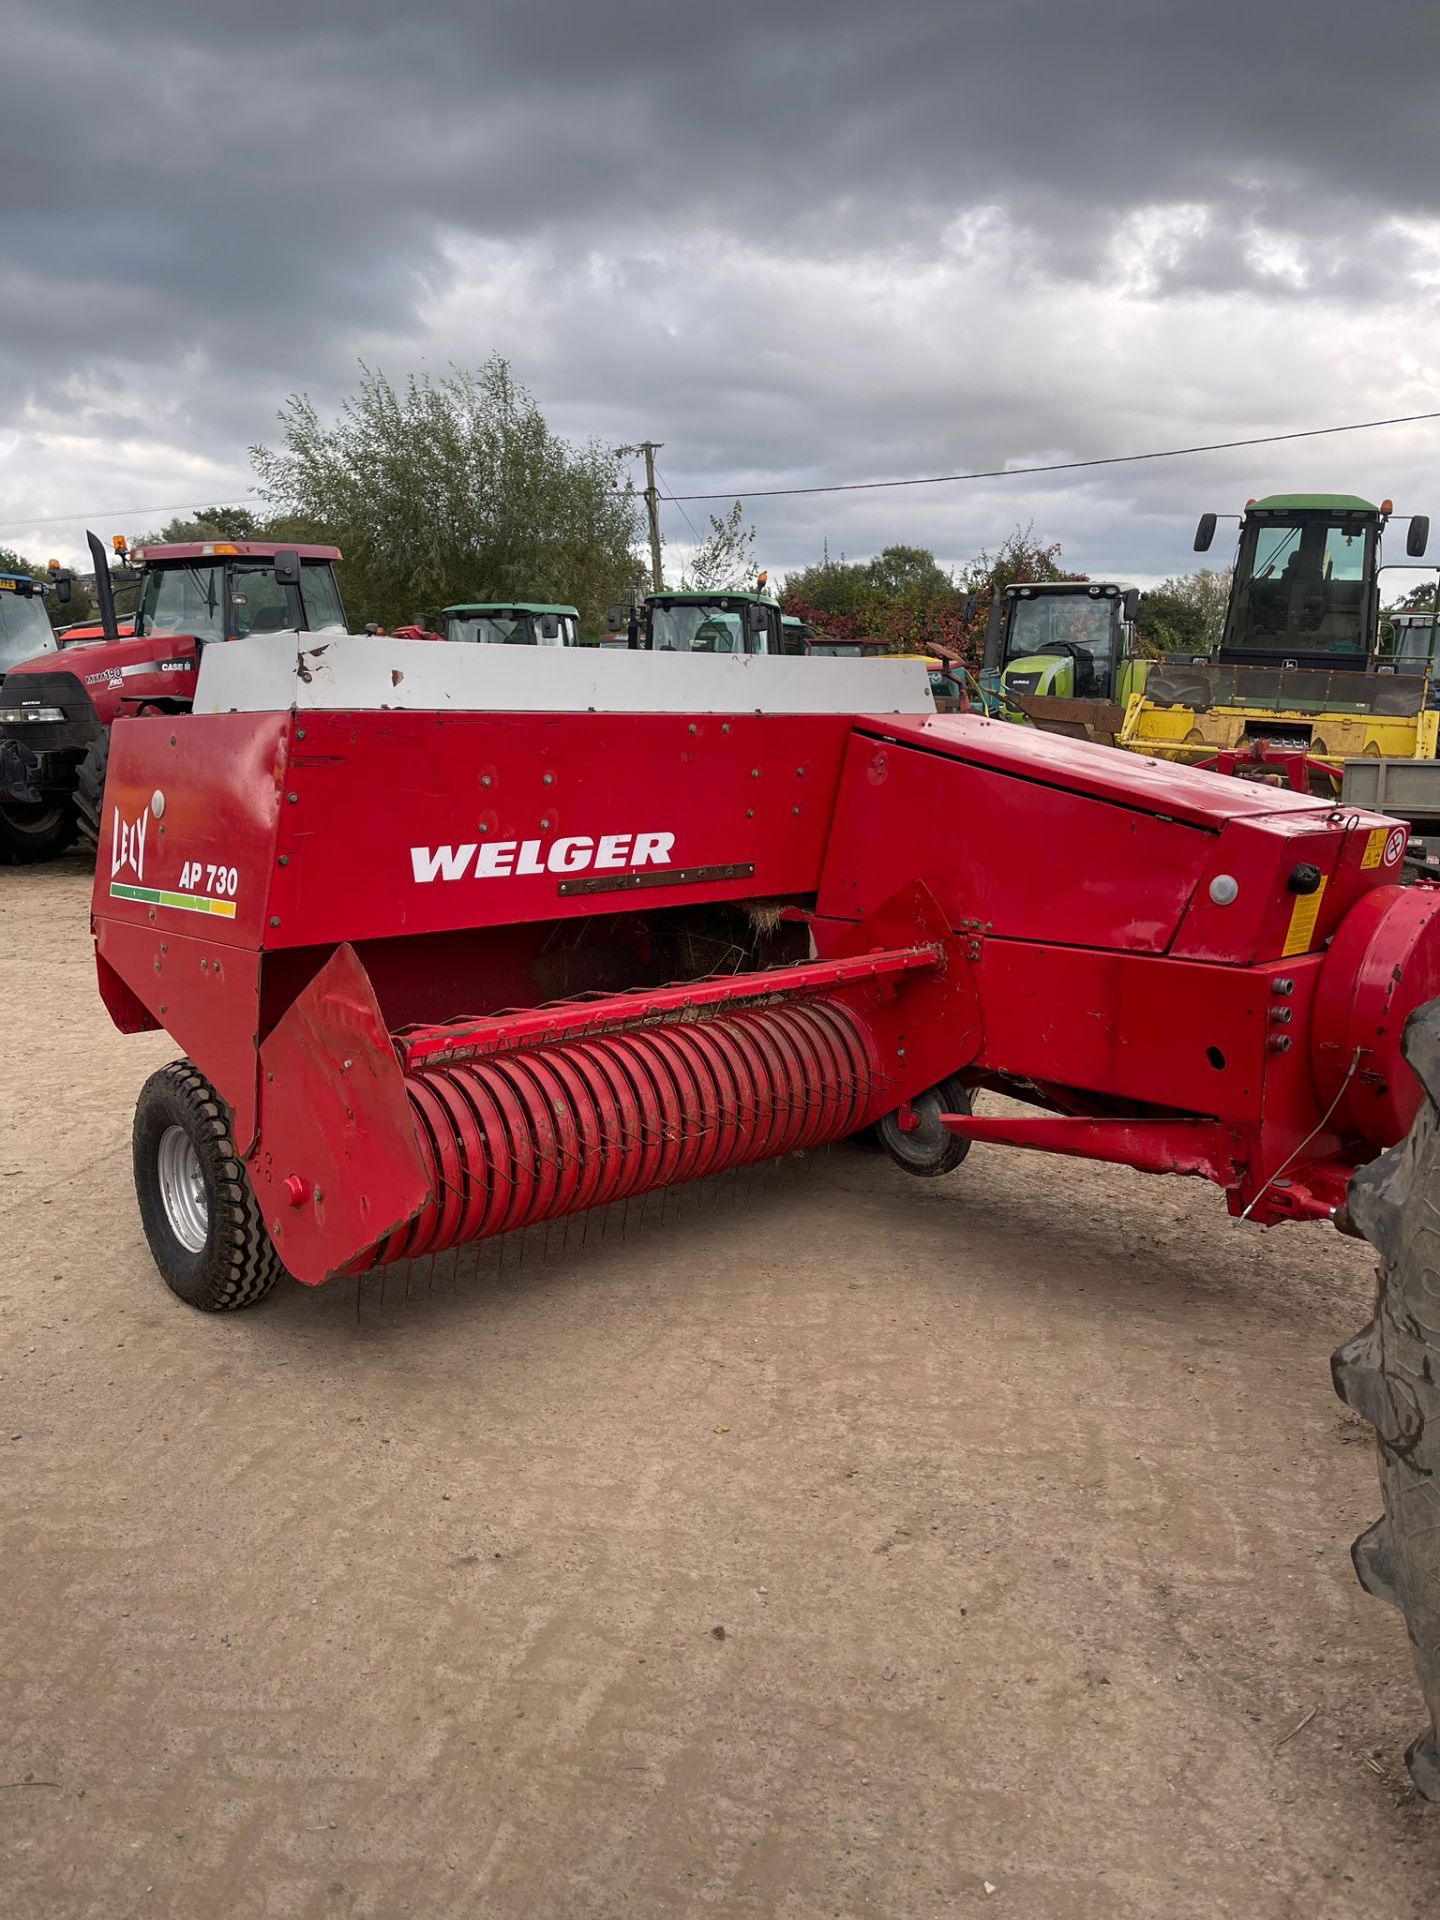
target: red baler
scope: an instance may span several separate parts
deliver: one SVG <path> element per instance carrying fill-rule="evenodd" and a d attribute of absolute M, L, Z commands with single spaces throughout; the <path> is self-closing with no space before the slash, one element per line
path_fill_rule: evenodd
<path fill-rule="evenodd" d="M 1336 1214 L 1352 1170 L 1406 1132 L 1419 1092 L 1397 1049 L 1405 1013 L 1440 988 L 1440 892 L 1398 886 L 1404 830 L 1383 818 L 969 716 L 934 716 L 919 667 L 881 664 L 603 654 L 526 657 L 373 638 L 305 648 L 283 636 L 213 653 L 206 714 L 129 721 L 117 733 L 93 908 L 101 992 L 121 1028 L 167 1028 L 210 1086 L 284 1268 L 309 1284 L 843 1137 L 877 1121 L 900 1162 L 926 1172 L 954 1163 L 953 1140 L 996 1140 L 1211 1178 L 1255 1221 Z M 209 1177 L 172 1134 L 155 1198 Z M 983 1087 L 1020 1095 L 1033 1116 L 973 1116 L 968 1095 Z M 145 1209 L 156 1257 L 174 1284 L 164 1205 Z"/>
<path fill-rule="evenodd" d="M 1440 889 L 1398 885 L 1407 829 L 1384 817 L 976 717 L 935 715 L 921 664 L 435 646 L 395 639 L 278 636 L 206 651 L 196 714 L 116 725 L 93 904 L 101 993 L 122 1030 L 167 1029 L 189 1056 L 146 1082 L 133 1129 L 137 1197 L 155 1260 L 177 1294 L 209 1310 L 247 1305 L 287 1270 L 304 1283 L 413 1258 L 875 1128 L 900 1165 L 939 1174 L 979 1138 L 1208 1177 L 1253 1221 L 1341 1217 L 1355 1169 L 1355 1214 L 1386 1256 L 1377 1321 L 1335 1357 L 1336 1385 L 1379 1431 L 1389 1516 L 1355 1545 L 1361 1580 L 1405 1609 L 1433 1719 L 1409 1755 L 1420 1791 L 1440 1798 L 1440 1365 L 1440 1237 L 1433 1226 L 1440 1111 L 1440 1009 L 1411 1020 L 1406 1045 L 1430 1096 L 1400 1053 L 1406 1017 L 1440 990 Z M 975 1116 L 974 1091 L 1017 1094 L 1030 1113 Z"/>

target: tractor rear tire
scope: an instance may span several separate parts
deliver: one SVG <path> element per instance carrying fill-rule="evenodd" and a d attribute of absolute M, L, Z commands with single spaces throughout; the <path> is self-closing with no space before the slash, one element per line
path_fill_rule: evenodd
<path fill-rule="evenodd" d="M 909 1103 L 916 1125 L 908 1132 L 900 1127 L 898 1109 L 882 1116 L 873 1126 L 876 1143 L 905 1171 L 921 1178 L 935 1178 L 955 1170 L 969 1153 L 970 1142 L 949 1132 L 939 1123 L 941 1113 L 971 1113 L 971 1095 L 961 1080 L 951 1077 L 920 1094 Z"/>
<path fill-rule="evenodd" d="M 16 804 L 0 807 L 0 864 L 16 866 L 36 864 L 60 857 L 76 840 L 76 817 L 73 802 L 65 799 L 53 805 L 30 805 Z"/>
<path fill-rule="evenodd" d="M 1380 1253 L 1375 1317 L 1364 1330 L 1334 1353 L 1331 1370 L 1339 1396 L 1375 1427 L 1385 1513 L 1352 1546 L 1352 1559 L 1362 1587 L 1402 1609 L 1431 1722 L 1406 1752 L 1407 1765 L 1419 1794 L 1440 1801 L 1440 1483 L 1440 1105 L 1440 1001 L 1431 1001 L 1409 1016 L 1402 1042 L 1405 1057 L 1422 1085 L 1425 1097 L 1407 1139 L 1355 1174 L 1350 1184 L 1348 1215 Z"/>
<path fill-rule="evenodd" d="M 99 847 L 105 785 L 110 745 L 110 730 L 106 727 L 92 741 L 78 767 L 75 807 L 81 845 L 93 852 Z"/>
<path fill-rule="evenodd" d="M 167 1285 L 184 1302 L 202 1311 L 221 1312 L 249 1306 L 269 1292 L 284 1271 L 266 1227 L 244 1165 L 234 1150 L 229 1112 L 214 1088 L 189 1060 L 178 1060 L 152 1074 L 140 1091 L 132 1134 L 135 1187 L 142 1223 L 152 1255 Z"/>

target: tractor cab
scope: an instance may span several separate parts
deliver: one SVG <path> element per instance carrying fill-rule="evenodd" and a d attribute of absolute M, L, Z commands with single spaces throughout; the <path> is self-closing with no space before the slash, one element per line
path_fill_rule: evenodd
<path fill-rule="evenodd" d="M 211 642 L 242 640 L 256 634 L 289 630 L 345 632 L 345 617 L 333 569 L 340 552 L 334 547 L 306 546 L 284 549 L 262 542 L 158 544 L 131 555 L 139 577 L 132 639 L 186 636 L 198 649 Z"/>
<path fill-rule="evenodd" d="M 1377 672 L 1409 677 L 1425 676 L 1434 682 L 1440 662 L 1440 610 L 1401 611 L 1387 616 L 1392 635 L 1387 649 L 1377 663 Z"/>
<path fill-rule="evenodd" d="M 204 647 L 287 630 L 344 633 L 347 626 L 333 567 L 342 556 L 333 546 L 287 546 L 259 541 L 158 544 L 131 553 L 122 537 L 112 543 L 121 565 L 114 572 L 102 542 L 88 534 L 101 618 L 98 636 L 93 630 L 66 637 L 58 651 L 47 630 L 19 663 L 6 667 L 0 698 L 0 859 L 26 863 L 53 857 L 79 836 L 95 841 L 112 723 L 127 716 L 190 711 Z M 123 629 L 115 607 L 116 586 L 135 589 L 135 610 Z"/>
<path fill-rule="evenodd" d="M 981 683 L 987 711 L 1063 733 L 1112 741 L 1121 726 L 1127 701 L 1143 686 L 1148 663 L 1136 656 L 1135 627 L 1140 597 L 1138 589 L 1116 582 L 1014 582 L 991 602 Z"/>
<path fill-rule="evenodd" d="M 12 666 L 37 655 L 55 651 L 57 644 L 43 601 L 45 586 L 27 575 L 0 572 L 0 677 Z"/>
<path fill-rule="evenodd" d="M 1392 508 L 1389 500 L 1378 506 L 1350 495 L 1273 496 L 1248 503 L 1242 522 L 1231 591 L 1218 658 L 1224 664 L 1281 668 L 1366 671 L 1376 651 L 1379 622 L 1379 543 Z M 1206 551 L 1213 537 L 1217 516 L 1207 513 L 1197 530 L 1196 551 Z M 1409 550 L 1423 552 L 1429 523 L 1420 517 L 1411 521 Z"/>
<path fill-rule="evenodd" d="M 477 644 L 570 647 L 578 645 L 578 611 L 574 606 L 542 603 L 460 603 L 442 609 L 447 641 Z"/>
<path fill-rule="evenodd" d="M 710 592 L 681 591 L 650 594 L 638 609 L 611 608 L 609 626 L 616 643 L 651 651 L 711 653 L 719 655 L 752 654 L 779 654 L 784 651 L 780 603 L 765 592 L 742 590 Z"/>
<path fill-rule="evenodd" d="M 1433 758 L 1436 718 L 1429 694 L 1428 643 L 1407 635 L 1403 663 L 1382 647 L 1380 628 L 1381 539 L 1394 507 L 1344 493 L 1253 498 L 1240 516 L 1238 546 L 1220 646 L 1211 661 L 1157 663 L 1127 718 L 1120 744 L 1134 750 L 1322 793 L 1339 791 L 1345 761 L 1356 757 L 1422 759 Z M 1410 515 L 1405 550 L 1418 559 L 1428 545 L 1428 516 Z M 1193 546 L 1202 553 L 1213 543 L 1218 515 L 1202 515 Z"/>

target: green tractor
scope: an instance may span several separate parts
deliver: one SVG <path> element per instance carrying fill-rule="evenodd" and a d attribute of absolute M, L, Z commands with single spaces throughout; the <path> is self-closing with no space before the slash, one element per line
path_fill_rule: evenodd
<path fill-rule="evenodd" d="M 1135 632 L 1140 600 L 1139 589 L 1116 582 L 1062 581 L 1011 584 L 992 600 L 980 683 L 987 713 L 1030 723 L 1049 731 L 1115 743 L 1131 696 L 1143 690 L 1150 663 L 1139 655 Z"/>
<path fill-rule="evenodd" d="M 574 606 L 548 603 L 459 603 L 442 609 L 446 639 L 451 642 L 556 647 L 578 645 L 578 611 Z"/>
<path fill-rule="evenodd" d="M 647 650 L 725 654 L 779 654 L 788 650 L 779 601 L 765 591 L 726 589 L 715 591 L 684 591 L 651 593 L 639 606 L 610 608 L 608 645 Z"/>

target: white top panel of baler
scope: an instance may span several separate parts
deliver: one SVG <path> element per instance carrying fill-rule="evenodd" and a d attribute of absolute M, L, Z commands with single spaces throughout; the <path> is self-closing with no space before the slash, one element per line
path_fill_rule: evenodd
<path fill-rule="evenodd" d="M 828 657 L 734 656 L 592 648 L 539 648 L 399 639 L 390 637 L 275 633 L 204 648 L 194 706 L 197 713 L 339 710 L 618 712 L 932 714 L 935 710 L 925 661 L 917 658 L 846 660 Z"/>

